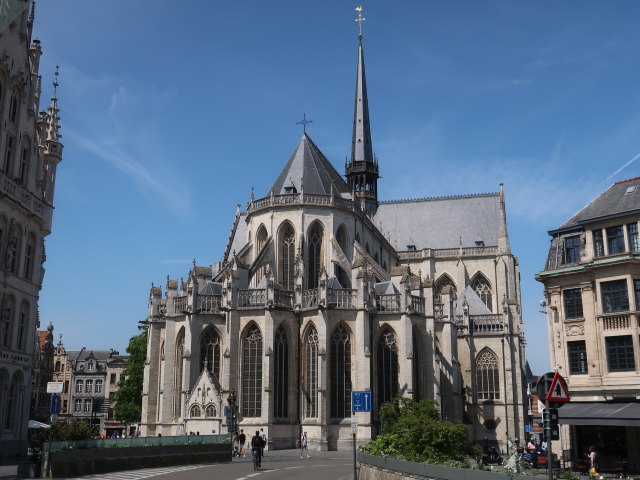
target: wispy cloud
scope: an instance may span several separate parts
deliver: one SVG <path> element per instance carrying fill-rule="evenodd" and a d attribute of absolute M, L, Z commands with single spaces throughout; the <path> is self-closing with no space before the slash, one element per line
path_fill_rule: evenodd
<path fill-rule="evenodd" d="M 177 189 L 172 185 L 166 184 L 159 179 L 154 177 L 150 171 L 144 166 L 142 162 L 123 152 L 111 142 L 99 143 L 71 130 L 67 130 L 67 135 L 75 144 L 116 168 L 132 180 L 144 193 L 150 193 L 156 198 L 161 198 L 171 210 L 182 215 L 192 216 L 188 196 L 176 193 Z"/>
<path fill-rule="evenodd" d="M 607 180 L 609 180 L 616 176 L 622 171 L 633 163 L 640 158 L 640 154 L 637 154 L 632 158 L 625 163 L 619 168 L 612 173 L 612 174 L 607 177 Z"/>
<path fill-rule="evenodd" d="M 121 85 L 117 89 L 111 96 L 111 102 L 109 108 L 109 112 L 112 113 L 121 106 L 131 102 L 133 98 L 130 91 L 125 87 Z"/>

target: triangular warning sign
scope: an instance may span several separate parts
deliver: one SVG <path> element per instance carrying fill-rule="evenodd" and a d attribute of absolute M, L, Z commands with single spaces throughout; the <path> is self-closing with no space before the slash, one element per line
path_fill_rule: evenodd
<path fill-rule="evenodd" d="M 564 380 L 560 374 L 556 372 L 550 385 L 549 390 L 547 394 L 547 400 L 557 402 L 569 402 L 570 398 L 566 384 Z"/>

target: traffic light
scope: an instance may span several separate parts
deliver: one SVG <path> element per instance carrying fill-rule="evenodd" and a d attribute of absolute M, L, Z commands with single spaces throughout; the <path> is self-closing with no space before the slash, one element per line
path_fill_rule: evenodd
<path fill-rule="evenodd" d="M 543 411 L 543 428 L 545 433 L 548 440 L 559 440 L 558 410 L 557 408 L 548 408 Z"/>

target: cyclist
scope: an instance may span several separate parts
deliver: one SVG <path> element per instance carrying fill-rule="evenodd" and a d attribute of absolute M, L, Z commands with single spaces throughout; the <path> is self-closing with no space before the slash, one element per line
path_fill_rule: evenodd
<path fill-rule="evenodd" d="M 259 431 L 256 431 L 255 437 L 254 435 L 251 440 L 251 445 L 252 453 L 254 457 L 258 467 L 261 467 L 261 462 L 262 454 L 261 456 L 262 448 L 264 447 L 262 438 Z"/>

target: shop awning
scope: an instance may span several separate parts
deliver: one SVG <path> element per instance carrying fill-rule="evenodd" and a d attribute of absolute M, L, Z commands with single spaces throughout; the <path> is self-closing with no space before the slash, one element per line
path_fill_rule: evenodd
<path fill-rule="evenodd" d="M 28 423 L 28 428 L 31 429 L 47 429 L 51 428 L 51 426 L 34 420 L 29 420 Z"/>
<path fill-rule="evenodd" d="M 613 403 L 597 402 L 571 402 L 558 409 L 559 424 L 578 425 L 621 426 L 640 426 L 640 402 Z"/>

